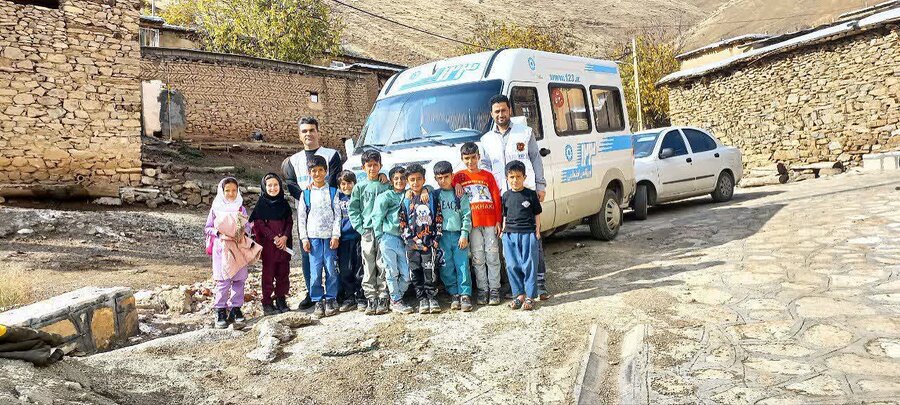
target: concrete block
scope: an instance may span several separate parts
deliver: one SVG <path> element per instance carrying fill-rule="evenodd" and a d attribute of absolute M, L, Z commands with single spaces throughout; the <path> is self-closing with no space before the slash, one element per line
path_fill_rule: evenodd
<path fill-rule="evenodd" d="M 43 327 L 39 330 L 49 333 L 54 333 L 64 337 L 65 338 L 70 338 L 75 336 L 79 334 L 78 329 L 72 321 L 68 319 L 64 319 Z"/>
<path fill-rule="evenodd" d="M 883 168 L 882 164 L 883 160 L 883 154 L 879 153 L 874 154 L 867 154 L 862 156 L 863 169 L 867 171 L 881 171 Z"/>

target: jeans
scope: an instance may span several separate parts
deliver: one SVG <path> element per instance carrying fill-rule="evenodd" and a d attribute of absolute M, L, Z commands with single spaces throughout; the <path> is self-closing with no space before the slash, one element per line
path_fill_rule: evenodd
<path fill-rule="evenodd" d="M 339 287 L 339 277 L 337 271 L 337 250 L 329 247 L 330 239 L 310 238 L 311 250 L 309 254 L 311 279 L 310 286 L 310 297 L 313 302 L 317 302 L 323 299 L 336 299 Z M 323 291 L 323 269 L 325 278 Z"/>
<path fill-rule="evenodd" d="M 440 240 L 440 247 L 443 252 L 444 264 L 440 270 L 440 277 L 449 295 L 464 295 L 471 296 L 472 292 L 471 277 L 469 267 L 468 249 L 460 249 L 458 243 L 461 236 L 461 232 L 444 231 Z"/>
<path fill-rule="evenodd" d="M 504 253 L 509 281 L 513 296 L 525 294 L 529 298 L 538 298 L 537 277 L 537 270 L 539 258 L 539 250 L 538 241 L 534 233 L 515 233 L 505 232 L 502 237 Z"/>
<path fill-rule="evenodd" d="M 380 244 L 380 248 L 385 266 L 386 270 L 386 281 L 391 299 L 395 301 L 400 301 L 408 288 L 410 278 L 405 246 L 401 238 L 395 235 L 386 233 L 381 237 Z"/>
<path fill-rule="evenodd" d="M 341 285 L 339 297 L 342 301 L 350 299 L 357 300 L 365 300 L 365 296 L 362 289 L 363 269 L 361 250 L 361 239 L 351 239 L 347 240 L 341 240 L 337 253 Z"/>
<path fill-rule="evenodd" d="M 310 284 L 311 279 L 310 270 L 310 260 L 309 253 L 305 252 L 302 248 L 302 241 L 299 247 L 299 251 L 301 252 L 301 263 L 305 286 L 307 290 L 307 294 L 310 294 Z"/>
<path fill-rule="evenodd" d="M 484 291 L 498 289 L 500 288 L 500 249 L 495 227 L 492 226 L 488 227 L 473 227 L 470 236 L 470 243 L 472 254 L 472 265 L 479 291 Z"/>

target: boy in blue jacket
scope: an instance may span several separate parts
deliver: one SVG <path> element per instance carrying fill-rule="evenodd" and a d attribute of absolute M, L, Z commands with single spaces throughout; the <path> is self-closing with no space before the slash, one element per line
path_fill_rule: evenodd
<path fill-rule="evenodd" d="M 367 301 L 362 288 L 363 272 L 361 249 L 361 234 L 354 229 L 351 223 L 348 210 L 352 191 L 357 182 L 356 175 L 351 171 L 345 170 L 339 174 L 339 197 L 342 216 L 341 221 L 341 238 L 337 253 L 339 272 L 341 282 L 340 297 L 341 305 L 339 309 L 343 312 L 350 311 L 355 308 L 359 311 L 366 311 Z"/>

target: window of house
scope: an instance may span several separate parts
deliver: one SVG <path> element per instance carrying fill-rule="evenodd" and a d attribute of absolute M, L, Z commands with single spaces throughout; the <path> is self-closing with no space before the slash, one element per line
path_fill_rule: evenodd
<path fill-rule="evenodd" d="M 591 97 L 593 106 L 595 125 L 597 132 L 604 132 L 619 131 L 624 129 L 624 120 L 620 94 L 618 90 L 614 88 L 609 88 L 591 87 Z"/>
<path fill-rule="evenodd" d="M 511 92 L 512 116 L 525 116 L 528 126 L 532 128 L 535 137 L 538 141 L 543 138 L 543 131 L 537 92 L 537 89 L 533 87 L 514 87 Z"/>
<path fill-rule="evenodd" d="M 564 136 L 582 134 L 591 132 L 590 115 L 587 105 L 587 96 L 584 87 L 575 85 L 549 85 L 550 98 L 553 115 L 554 125 L 557 135 Z"/>
<path fill-rule="evenodd" d="M 143 28 L 143 27 L 139 29 L 139 34 L 140 46 L 151 47 L 159 47 L 159 30 L 152 28 Z"/>
<path fill-rule="evenodd" d="M 682 130 L 690 145 L 693 153 L 698 153 L 713 150 L 717 148 L 716 142 L 708 135 L 700 131 L 692 129 L 682 129 Z"/>
<path fill-rule="evenodd" d="M 673 156 L 679 156 L 688 154 L 687 148 L 680 133 L 676 130 L 667 133 L 664 138 L 661 147 L 660 152 L 664 149 L 669 148 L 673 149 L 675 153 Z"/>
<path fill-rule="evenodd" d="M 311 91 L 310 94 L 310 101 L 313 103 L 318 103 L 319 101 L 319 93 L 317 92 Z"/>

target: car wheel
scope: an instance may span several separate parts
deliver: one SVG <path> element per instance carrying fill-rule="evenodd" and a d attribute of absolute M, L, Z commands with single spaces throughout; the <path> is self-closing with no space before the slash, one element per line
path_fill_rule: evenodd
<path fill-rule="evenodd" d="M 590 217 L 589 224 L 590 230 L 593 237 L 600 240 L 609 241 L 613 240 L 616 236 L 621 225 L 623 216 L 621 207 L 616 193 L 608 188 L 605 192 L 600 212 Z"/>
<path fill-rule="evenodd" d="M 715 188 L 711 195 L 711 196 L 715 202 L 723 202 L 731 200 L 733 196 L 735 186 L 733 177 L 728 171 L 723 171 L 720 175 Z"/>
<path fill-rule="evenodd" d="M 634 214 L 635 218 L 639 220 L 644 220 L 647 218 L 648 208 L 648 193 L 647 186 L 643 184 L 637 185 L 635 196 L 632 200 L 632 207 Z"/>

